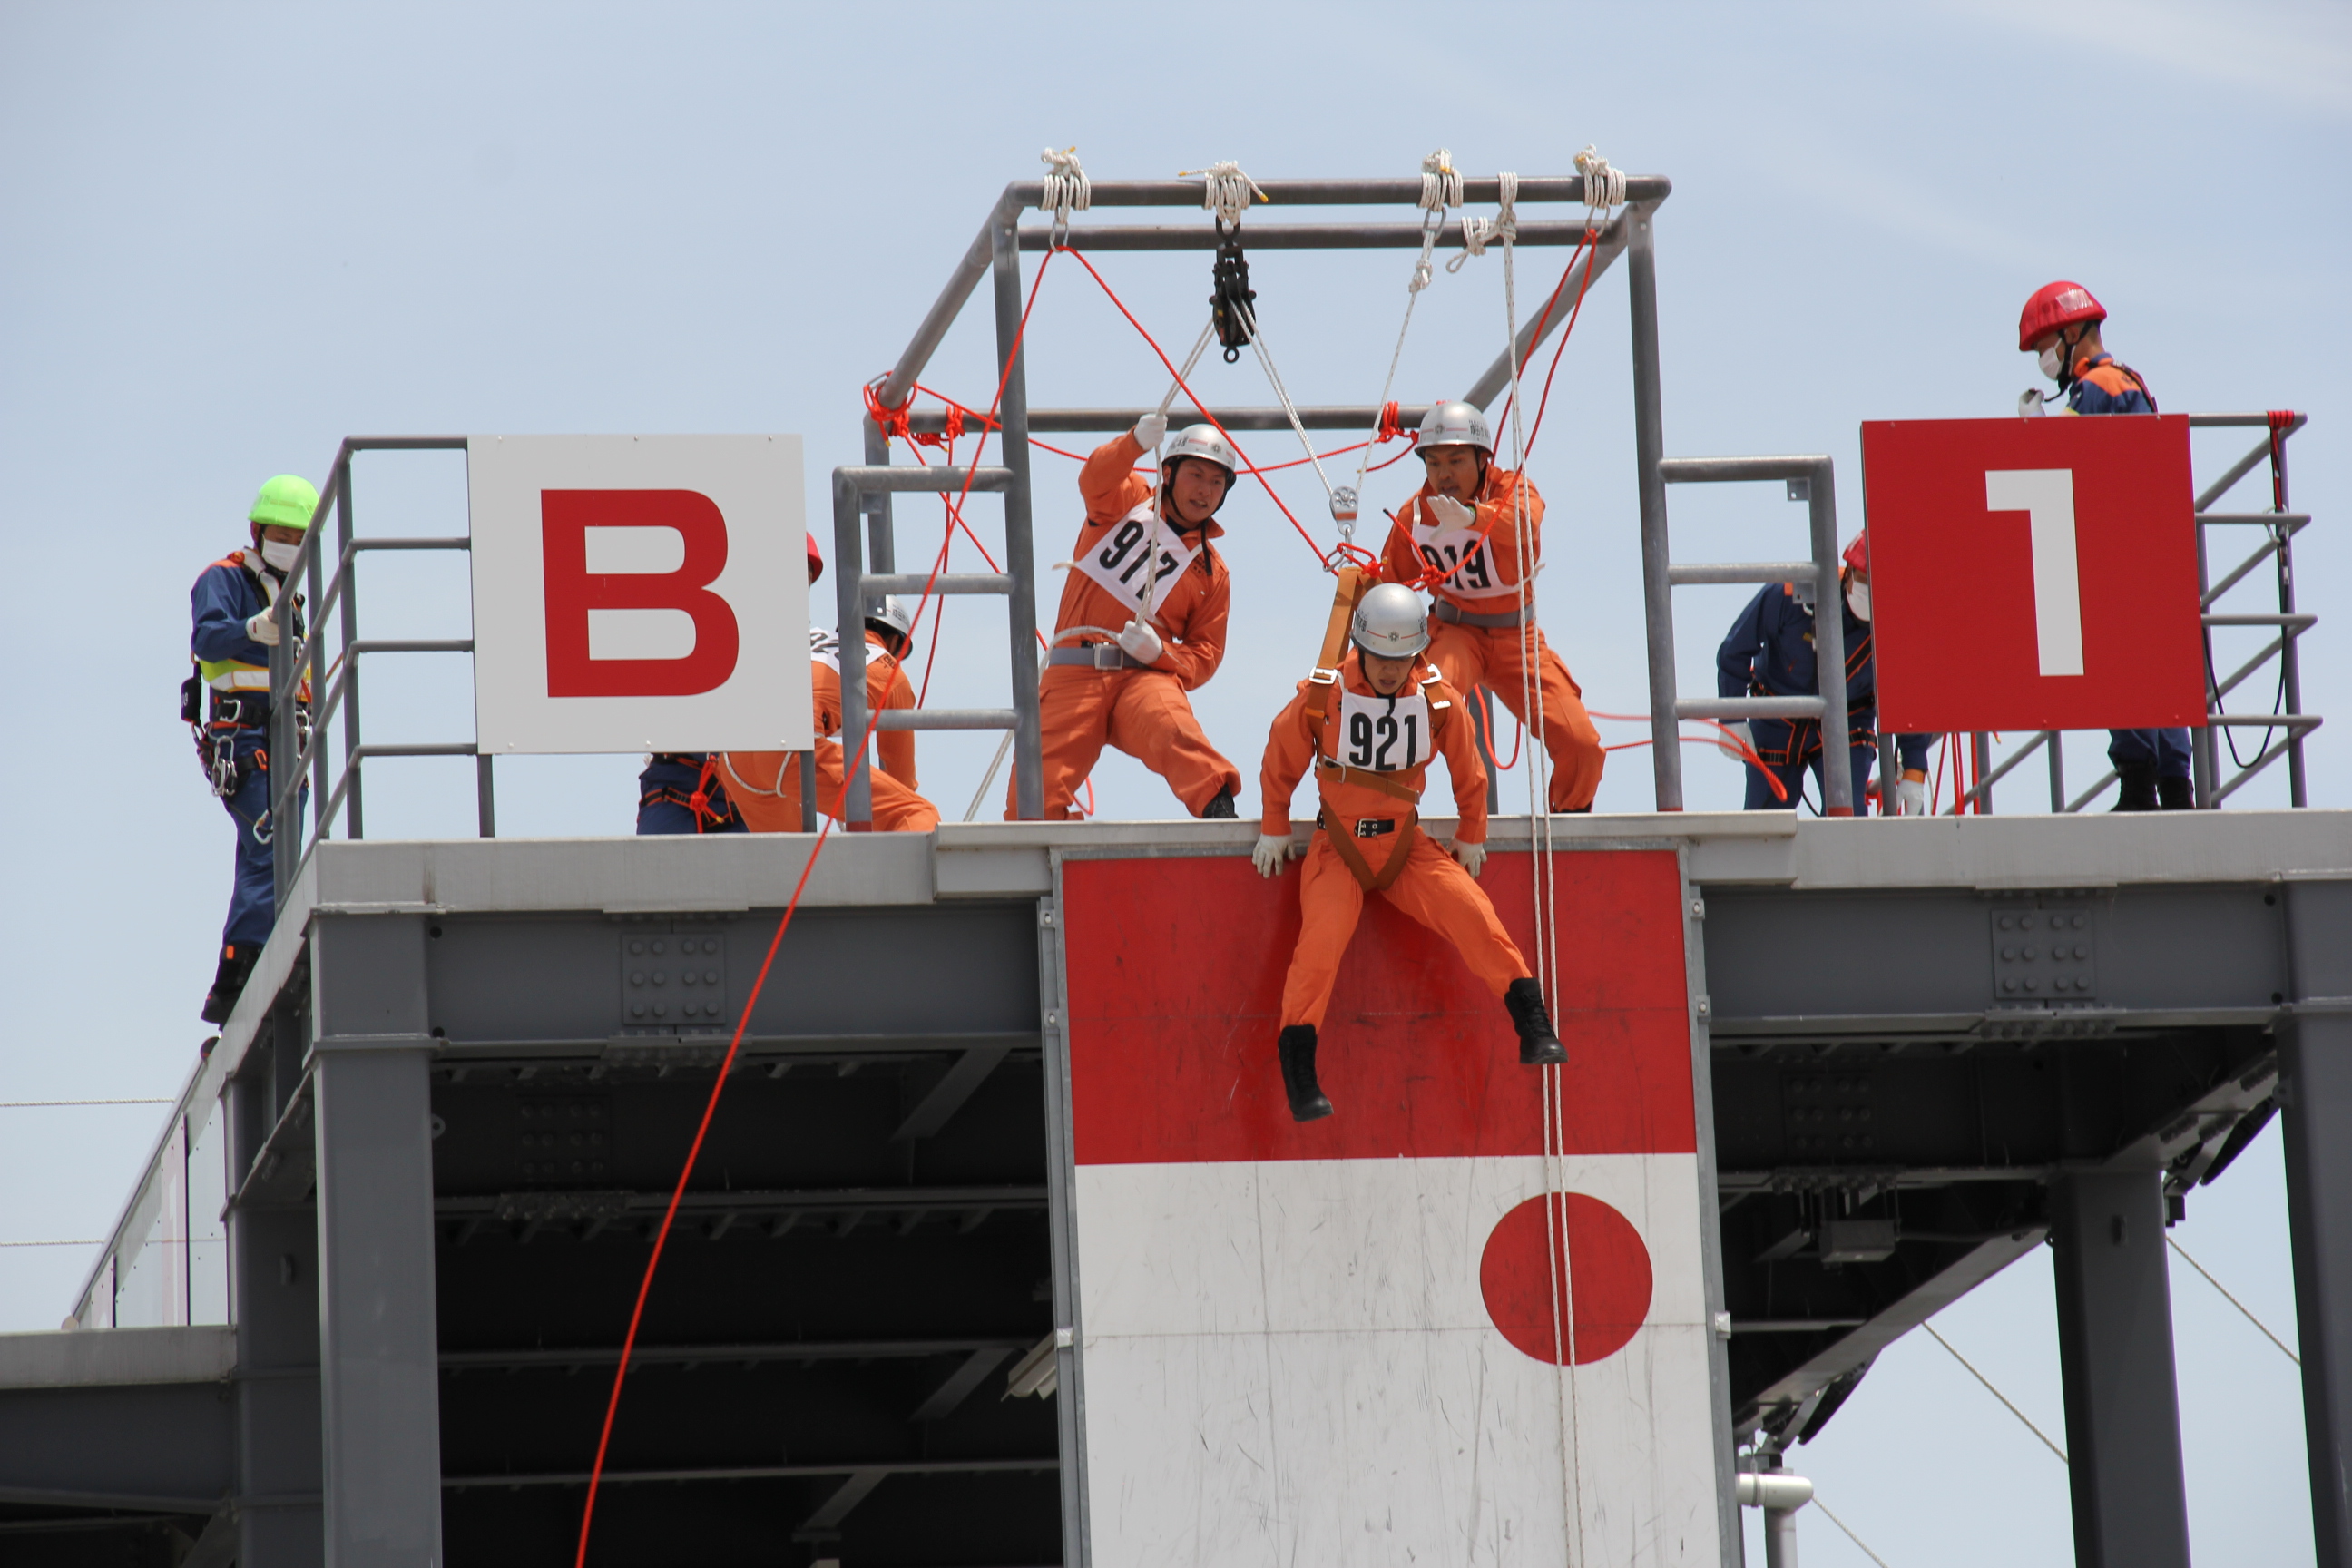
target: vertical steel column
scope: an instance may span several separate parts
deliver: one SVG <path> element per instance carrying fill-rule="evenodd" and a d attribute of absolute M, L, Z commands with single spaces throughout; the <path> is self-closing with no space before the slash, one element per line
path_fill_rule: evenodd
<path fill-rule="evenodd" d="M 1036 582 L 1033 540 L 1032 489 L 1025 384 L 1025 352 L 1021 343 L 1023 301 L 1016 223 L 1019 210 L 1001 202 L 992 223 L 992 283 L 998 360 L 1004 377 L 999 409 L 1001 458 L 1011 475 L 1005 493 L 1006 570 L 1013 580 L 1008 607 L 1014 732 L 1014 798 L 1017 818 L 1035 821 L 1043 817 L 1042 743 L 1038 691 Z"/>
<path fill-rule="evenodd" d="M 1708 1373 L 1718 1552 L 1721 1568 L 1743 1568 L 1744 1545 L 1737 1480 L 1739 1436 L 1733 1428 L 1728 1359 L 1729 1330 L 1719 1212 L 1710 1195 L 1717 1192 L 1717 1169 L 1710 1024 L 1702 1001 L 1708 995 L 1703 891 L 1690 879 L 1690 847 L 1686 842 L 1675 851 L 1681 898 L 1696 1159 L 1703 1298 L 1706 1321 L 1704 1342 Z"/>
<path fill-rule="evenodd" d="M 1822 797 L 1824 816 L 1852 816 L 1855 811 L 1851 755 L 1851 719 L 1846 683 L 1846 654 L 1843 622 L 1846 607 L 1839 574 L 1841 563 L 1834 495 L 1833 464 L 1826 458 L 1819 459 L 1808 485 L 1809 519 L 1817 573 L 1816 650 L 1819 691 L 1825 706 L 1822 720 Z"/>
<path fill-rule="evenodd" d="M 2076 1563 L 2080 1568 L 2190 1568 L 2169 1300 L 2161 1172 L 2068 1173 L 2051 1184 L 2057 1301 Z"/>
<path fill-rule="evenodd" d="M 1054 1321 L 1057 1343 L 1055 1409 L 1063 1543 L 1060 1562 L 1071 1568 L 1088 1568 L 1092 1558 L 1086 1436 L 1084 1335 L 1075 1230 L 1075 1133 L 1072 1115 L 1065 947 L 1060 921 L 1064 862 L 1060 851 L 1050 852 L 1052 896 L 1037 904 L 1042 1062 L 1049 1205 L 1048 1223 Z"/>
<path fill-rule="evenodd" d="M 1652 205 L 1632 204 L 1622 216 L 1631 231 L 1627 250 L 1638 488 L 1656 810 L 1666 812 L 1683 809 L 1678 731 L 1665 481 L 1658 467 L 1663 458 L 1663 415 Z"/>
<path fill-rule="evenodd" d="M 871 571 L 877 574 L 896 574 L 895 547 L 894 497 L 886 489 L 866 497 L 862 505 L 867 515 L 868 557 Z M 869 415 L 863 422 L 865 462 L 871 466 L 887 466 L 891 460 L 890 442 Z"/>
<path fill-rule="evenodd" d="M 297 721 L 298 681 L 295 676 L 297 648 L 290 605 L 279 610 L 279 637 L 268 649 L 270 707 L 268 721 L 268 752 L 285 767 L 291 767 L 299 754 Z M 267 780 L 265 799 L 271 812 L 274 909 L 286 901 L 299 860 L 300 837 L 299 817 L 293 833 L 279 831 L 285 826 L 276 820 L 275 806 L 282 773 L 272 772 Z M 316 565 L 316 540 L 308 540 L 312 563 Z M 281 587 L 281 602 L 291 593 L 291 581 Z"/>
<path fill-rule="evenodd" d="M 2063 774 L 2063 731 L 2046 731 L 2045 742 L 2048 752 L 2048 765 L 2051 797 L 2052 815 L 2064 814 L 2067 802 Z"/>
<path fill-rule="evenodd" d="M 236 1205 L 226 1216 L 236 1358 L 234 1389 L 237 1542 L 236 1562 L 243 1568 L 318 1568 L 324 1563 L 320 1491 L 316 1229 L 307 1210 Z M 249 1174 L 278 1117 L 269 1068 L 272 1052 L 256 1051 L 228 1087 L 224 1109 L 228 1120 L 230 1188 L 236 1191 Z"/>
<path fill-rule="evenodd" d="M 2283 641 L 2281 649 L 2283 701 L 2286 713 L 2304 712 L 2301 696 L 2298 635 L 2291 625 L 2281 627 Z M 2292 533 L 2284 523 L 2273 525 L 2279 542 L 2276 554 L 2280 612 L 2284 615 L 2295 614 L 2292 559 Z M 2305 729 L 2290 729 L 2287 744 L 2291 807 L 2301 808 L 2308 806 L 2304 744 Z M 2285 487 L 2283 442 L 2280 450 L 2280 497 L 2283 504 Z M 2210 727 L 2204 732 L 2209 751 L 2212 744 Z"/>
<path fill-rule="evenodd" d="M 493 756 L 477 752 L 476 760 L 477 804 L 478 809 L 478 836 L 484 839 L 496 837 L 493 768 Z"/>
<path fill-rule="evenodd" d="M 863 499 L 851 479 L 837 471 L 834 479 L 834 525 L 836 559 L 836 598 L 842 715 L 842 763 L 845 778 L 840 820 L 848 832 L 871 831 L 872 790 L 870 771 L 863 763 L 868 750 L 864 742 L 868 719 L 863 608 L 865 567 L 858 525 Z"/>
<path fill-rule="evenodd" d="M 1876 731 L 1880 791 L 1879 799 L 1879 816 L 1895 816 L 1899 810 L 1897 782 L 1902 774 L 1898 738 L 1891 732 L 1881 730 Z"/>
<path fill-rule="evenodd" d="M 2293 1007 L 2280 1035 L 2285 1168 L 2316 1562 L 2320 1568 L 2352 1568 L 2352 881 L 2323 880 L 2284 883 Z"/>
<path fill-rule="evenodd" d="M 433 1568 L 441 1562 L 441 1475 L 429 1063 L 432 1052 L 423 916 L 343 916 L 320 919 L 311 935 L 316 1168 L 322 1480 L 327 1560 L 333 1568 Z"/>
<path fill-rule="evenodd" d="M 363 773 L 353 757 L 361 742 L 360 670 L 351 651 L 356 637 L 356 556 L 351 553 L 353 533 L 350 457 L 344 457 L 337 478 L 338 562 L 350 561 L 339 600 L 340 675 L 344 683 L 340 712 L 343 740 L 343 765 L 349 780 L 345 796 L 345 835 L 350 839 L 364 837 L 361 795 Z M 322 740 L 318 745 L 312 790 L 324 805 L 331 795 Z M 320 602 L 320 572 L 321 552 L 312 557 L 313 604 Z M 322 821 L 319 826 L 320 837 L 325 837 L 332 825 Z"/>
<path fill-rule="evenodd" d="M 802 797 L 800 831 L 814 834 L 818 830 L 816 798 L 817 783 L 814 749 L 813 744 L 811 749 L 799 753 L 798 763 Z"/>
<path fill-rule="evenodd" d="M 1970 735 L 1972 779 L 1981 784 L 1991 771 L 1990 739 L 1987 732 L 1978 731 Z M 1988 784 L 1977 796 L 1976 810 L 1978 815 L 1992 815 L 1992 788 Z"/>

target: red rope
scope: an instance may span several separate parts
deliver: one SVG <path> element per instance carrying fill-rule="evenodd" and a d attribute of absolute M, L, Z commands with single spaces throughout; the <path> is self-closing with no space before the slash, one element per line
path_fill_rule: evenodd
<path fill-rule="evenodd" d="M 1754 765 L 1762 773 L 1772 788 L 1777 799 L 1785 804 L 1788 799 L 1788 792 L 1772 769 L 1765 763 L 1751 744 L 1734 736 L 1726 724 L 1711 719 L 1696 719 L 1680 721 L 1705 723 L 1717 731 L 1718 736 L 1733 739 L 1742 760 Z M 1589 717 L 1614 721 L 1650 722 L 1652 716 L 1602 712 L 1587 709 Z M 1721 746 L 1720 739 L 1704 736 L 1678 736 L 1683 743 L 1701 742 Z M 1630 749 L 1653 742 L 1643 741 L 1605 747 L 1604 751 Z"/>
<path fill-rule="evenodd" d="M 772 966 L 773 961 L 831 830 L 830 817 L 819 834 L 751 987 L 708 1099 L 693 1141 L 656 1233 L 622 1347 L 589 1480 L 575 1557 L 575 1568 L 584 1568 L 596 1497 L 635 1339 L 657 1267 L 722 1093 L 731 1073 L 743 1036 Z M 1019 354 L 1028 321 L 1051 257 L 1050 251 L 1038 269 L 988 414 L 992 419 Z M 845 756 L 844 801 L 871 747 L 881 713 L 872 713 L 853 758 Z M 918 604 L 918 618 L 931 598 L 948 554 L 944 542 Z M 967 500 L 976 477 L 977 462 L 969 468 L 955 507 Z"/>
<path fill-rule="evenodd" d="M 1069 249 L 1069 254 L 1087 271 L 1118 311 L 1139 334 L 1171 374 L 1184 395 L 1233 447 L 1246 470 L 1256 479 L 1275 504 L 1328 569 L 1333 557 L 1344 557 L 1368 569 L 1376 565 L 1375 557 L 1357 547 L 1342 542 L 1328 557 L 1265 478 L 1265 473 L 1246 457 L 1241 447 L 1190 386 L 1155 340 L 1123 303 L 1082 252 Z"/>

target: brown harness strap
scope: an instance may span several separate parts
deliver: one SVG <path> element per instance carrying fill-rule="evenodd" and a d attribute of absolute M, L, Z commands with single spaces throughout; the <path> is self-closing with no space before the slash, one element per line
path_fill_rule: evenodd
<path fill-rule="evenodd" d="M 1318 763 L 1320 773 L 1332 782 L 1353 784 L 1370 789 L 1416 807 L 1424 792 L 1411 788 L 1397 782 L 1393 774 L 1352 767 L 1318 754 Z"/>
<path fill-rule="evenodd" d="M 1405 821 L 1398 825 L 1397 842 L 1381 870 L 1376 875 L 1360 851 L 1352 843 L 1352 835 L 1337 832 L 1329 824 L 1328 812 L 1318 812 L 1317 824 L 1360 886 L 1369 892 L 1384 891 L 1397 880 L 1404 868 L 1414 841 L 1419 835 L 1418 815 L 1416 811 L 1409 813 Z"/>

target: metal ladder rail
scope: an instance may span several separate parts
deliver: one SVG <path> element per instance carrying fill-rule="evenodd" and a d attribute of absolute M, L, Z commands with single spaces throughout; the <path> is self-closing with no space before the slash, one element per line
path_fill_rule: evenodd
<path fill-rule="evenodd" d="M 890 594 L 950 595 L 991 595 L 1006 596 L 1013 675 L 1013 707 L 1004 709 L 893 710 L 882 713 L 876 728 L 891 731 L 1013 731 L 1017 785 L 1024 796 L 1041 791 L 1041 737 L 1036 690 L 1034 611 L 1024 617 L 1021 574 L 1028 569 L 1028 551 L 1010 551 L 1012 574 L 869 573 L 859 522 L 868 499 L 898 493 L 961 491 L 969 476 L 972 491 L 1008 492 L 1013 479 L 1010 468 L 864 466 L 838 467 L 834 472 L 834 517 L 845 774 L 841 820 L 850 832 L 870 831 L 872 823 L 871 766 L 856 768 L 845 748 L 863 740 L 870 717 L 866 702 L 864 623 L 877 599 Z M 803 826 L 814 828 L 813 752 L 803 765 Z M 1029 819 L 1042 814 L 1042 805 L 1023 798 L 1020 815 Z"/>
<path fill-rule="evenodd" d="M 1856 813 L 1850 767 L 1834 765 L 1845 749 L 1830 738 L 1846 736 L 1852 723 L 1846 689 L 1843 617 L 1834 608 L 1840 564 L 1832 459 L 1826 456 L 1789 457 L 1661 458 L 1657 470 L 1664 484 L 1787 480 L 1790 498 L 1808 501 L 1812 560 L 1805 562 L 1666 565 L 1666 584 L 1803 582 L 1812 584 L 1818 604 L 1831 604 L 1832 612 L 1817 618 L 1816 649 L 1821 691 L 1817 697 L 1674 698 L 1671 714 L 1653 710 L 1654 733 L 1675 733 L 1681 719 L 1815 718 L 1823 734 L 1823 815 L 1847 817 Z M 1648 626 L 1651 667 L 1668 677 L 1653 689 L 1671 694 L 1677 689 L 1672 677 L 1675 657 L 1671 619 L 1653 616 Z"/>

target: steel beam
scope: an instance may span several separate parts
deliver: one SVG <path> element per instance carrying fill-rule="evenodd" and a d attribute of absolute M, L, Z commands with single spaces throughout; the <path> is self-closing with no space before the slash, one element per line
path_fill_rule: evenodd
<path fill-rule="evenodd" d="M 429 1064 L 433 1049 L 425 968 L 425 921 L 421 915 L 322 918 L 311 932 L 313 1009 L 320 1029 L 310 1055 L 315 1080 L 321 1442 L 326 1561 L 335 1568 L 410 1568 L 441 1562 L 440 1451 Z"/>
<path fill-rule="evenodd" d="M 1013 216 L 1001 205 L 991 232 L 996 359 L 1002 378 L 998 403 L 1003 465 L 1009 470 L 1004 512 L 1006 567 L 1013 581 L 1009 601 L 1011 680 L 1018 719 L 1013 732 L 1013 815 L 1023 821 L 1043 817 L 1042 752 L 1036 637 L 1036 576 L 1032 530 L 1032 495 L 1020 257 Z"/>
<path fill-rule="evenodd" d="M 1295 205 L 1418 205 L 1423 187 L 1417 175 L 1400 178 L 1331 180 L 1260 180 L 1255 183 L 1266 200 L 1253 206 L 1253 213 Z M 1171 181 L 1093 181 L 1089 188 L 1092 207 L 1203 207 L 1204 181 L 1181 179 Z M 1518 180 L 1515 200 L 1518 205 L 1583 204 L 1587 186 L 1581 176 L 1528 176 Z M 1661 175 L 1626 175 L 1624 195 L 1629 203 L 1654 204 L 1666 199 L 1672 189 L 1670 180 Z M 1044 194 L 1042 180 L 1008 184 L 1000 200 L 999 211 L 1041 208 Z M 1465 205 L 1475 205 L 1500 201 L 1499 178 L 1471 176 L 1462 182 Z"/>
<path fill-rule="evenodd" d="M 240 1201 L 231 1206 L 226 1220 L 236 1350 L 233 1463 L 237 1494 L 237 1562 L 245 1568 L 316 1568 L 324 1562 L 320 1490 L 317 1254 L 316 1227 L 308 1213 L 296 1209 L 257 1207 Z M 250 1054 L 226 1094 L 232 1191 L 248 1185 L 278 1117 L 275 1060 L 302 1055 L 289 1037 L 291 1006 L 274 1007 L 272 1048 Z"/>
<path fill-rule="evenodd" d="M 1048 226 L 1032 226 L 1019 230 L 1019 247 L 1025 253 L 1064 248 L 1078 251 L 1134 252 L 1213 250 L 1220 242 L 1215 227 L 1205 222 L 1187 225 L 1086 226 L 1070 227 L 1058 247 Z M 1424 226 L 1416 222 L 1382 224 L 1253 224 L 1246 228 L 1244 244 L 1251 251 L 1418 248 L 1424 238 Z M 1582 222 L 1519 221 L 1516 244 L 1524 247 L 1562 247 L 1580 244 L 1588 229 Z"/>
<path fill-rule="evenodd" d="M 2083 1568 L 2189 1568 L 2190 1555 L 2170 1313 L 2161 1171 L 2071 1173 L 2053 1184 L 2050 1199 L 2076 1563 Z"/>
<path fill-rule="evenodd" d="M 1683 807 L 1679 744 L 1665 479 L 1664 475 L 1663 407 L 1652 207 L 1636 199 L 1622 218 L 1629 228 L 1628 263 L 1638 496 L 1649 680 L 1655 809 L 1678 813 Z"/>
<path fill-rule="evenodd" d="M 2324 880 L 2286 885 L 2293 1007 L 2281 1034 L 2285 1161 L 2316 1561 L 2320 1568 L 2352 1566 L 2352 881 Z"/>
<path fill-rule="evenodd" d="M 1143 416 L 1157 411 L 1151 406 L 1030 409 L 1027 426 L 1032 433 L 1117 433 L 1128 431 Z M 1381 410 L 1378 405 L 1301 405 L 1297 410 L 1301 425 L 1311 430 L 1369 431 L 1379 426 Z M 1213 407 L 1208 416 L 1229 431 L 1290 431 L 1289 416 L 1280 407 Z M 919 410 L 908 416 L 911 430 L 935 433 L 945 428 L 947 410 Z M 1427 413 L 1429 405 L 1399 405 L 1399 426 L 1414 428 Z M 1178 425 L 1192 416 L 1188 413 L 1171 413 L 1171 420 Z"/>
<path fill-rule="evenodd" d="M 1627 219 L 1622 216 L 1604 226 L 1593 248 L 1581 259 L 1580 271 L 1558 289 L 1558 304 L 1548 313 L 1540 310 L 1518 332 L 1514 352 L 1498 356 L 1463 395 L 1463 400 L 1486 409 L 1509 386 L 1514 360 L 1523 367 L 1553 331 L 1562 329 L 1572 312 L 1577 300 L 1624 250 L 1628 240 Z M 1580 264 L 1572 259 L 1571 268 Z"/>

